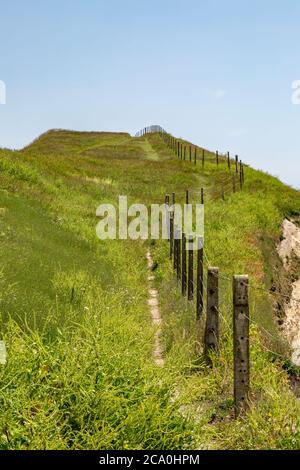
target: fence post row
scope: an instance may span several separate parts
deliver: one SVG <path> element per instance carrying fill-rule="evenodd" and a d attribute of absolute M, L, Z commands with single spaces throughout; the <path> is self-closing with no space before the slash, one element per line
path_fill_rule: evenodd
<path fill-rule="evenodd" d="M 248 405 L 249 385 L 249 313 L 248 290 L 248 276 L 244 275 L 240 276 L 234 276 L 233 281 L 233 301 L 234 305 L 233 312 L 233 324 L 234 366 L 234 401 L 236 418 L 240 413 L 241 411 L 246 409 Z"/>

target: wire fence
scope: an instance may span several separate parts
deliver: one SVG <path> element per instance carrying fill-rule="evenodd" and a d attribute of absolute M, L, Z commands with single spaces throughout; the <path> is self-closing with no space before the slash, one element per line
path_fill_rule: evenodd
<path fill-rule="evenodd" d="M 226 325 L 227 334 L 232 334 L 234 373 L 234 399 L 236 416 L 248 407 L 249 402 L 250 382 L 249 376 L 250 364 L 250 344 L 249 329 L 251 325 L 268 337 L 274 344 L 278 344 L 280 337 L 273 334 L 250 316 L 249 299 L 249 290 L 269 297 L 275 303 L 280 298 L 286 303 L 295 302 L 300 304 L 300 299 L 267 288 L 249 280 L 248 276 L 227 275 L 220 272 L 219 268 L 213 268 L 214 264 L 204 244 L 204 239 L 198 239 L 196 251 L 190 252 L 189 237 L 181 231 L 174 224 L 175 217 L 174 210 L 175 196 L 173 192 L 171 205 L 169 201 L 169 194 L 165 198 L 165 207 L 169 233 L 170 257 L 182 295 L 187 297 L 188 301 L 195 303 L 196 311 L 195 319 L 199 320 L 205 314 L 205 331 L 203 341 L 203 349 L 206 360 L 210 364 L 212 352 L 218 354 L 219 350 L 220 328 L 220 320 Z M 158 133 L 171 152 L 182 162 L 191 163 L 204 169 L 207 161 L 214 161 L 217 169 L 222 170 L 214 174 L 215 180 L 212 184 L 201 187 L 197 190 L 185 190 L 185 202 L 189 203 L 191 199 L 200 200 L 202 204 L 212 201 L 222 200 L 244 189 L 245 177 L 244 164 L 236 157 L 231 159 L 229 153 L 223 154 L 218 151 L 214 154 L 203 149 L 178 139 L 169 134 L 160 126 L 149 126 L 138 132 L 137 137 L 145 136 L 150 133 Z M 226 284 L 226 293 L 231 292 L 233 313 L 232 322 L 224 314 L 220 305 L 220 281 Z M 279 351 L 272 350 L 266 342 L 262 340 L 261 345 L 265 351 L 284 360 L 289 360 L 286 354 Z M 226 173 L 223 169 L 226 164 Z"/>

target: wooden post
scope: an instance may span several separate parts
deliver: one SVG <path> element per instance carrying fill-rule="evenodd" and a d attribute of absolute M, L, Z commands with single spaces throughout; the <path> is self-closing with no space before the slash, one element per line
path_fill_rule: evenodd
<path fill-rule="evenodd" d="M 182 294 L 185 295 L 187 286 L 187 280 L 186 261 L 186 240 L 185 233 L 182 233 L 182 267 L 181 271 L 182 287 Z"/>
<path fill-rule="evenodd" d="M 167 230 L 168 236 L 168 240 L 170 240 L 170 216 L 169 205 L 170 199 L 169 194 L 166 194 L 165 198 L 165 202 L 166 218 Z"/>
<path fill-rule="evenodd" d="M 196 273 L 197 279 L 196 284 L 197 288 L 196 307 L 196 315 L 198 321 L 200 317 L 203 312 L 203 273 L 203 239 L 199 238 L 197 240 L 197 275 Z"/>
<path fill-rule="evenodd" d="M 186 203 L 188 206 L 189 202 L 189 192 L 190 191 L 186 190 Z"/>
<path fill-rule="evenodd" d="M 201 188 L 201 203 L 203 206 L 204 202 L 204 190 L 205 189 Z"/>
<path fill-rule="evenodd" d="M 196 166 L 197 160 L 197 149 L 195 146 L 194 151 L 194 163 Z"/>
<path fill-rule="evenodd" d="M 192 148 L 190 144 L 189 149 L 189 159 L 191 163 L 192 160 Z"/>
<path fill-rule="evenodd" d="M 174 225 L 174 250 L 173 267 L 175 271 L 177 271 L 178 257 L 178 243 L 177 236 L 178 230 L 177 226 Z"/>
<path fill-rule="evenodd" d="M 177 142 L 177 156 L 180 157 L 180 144 L 181 143 Z"/>
<path fill-rule="evenodd" d="M 202 153 L 202 168 L 204 168 L 205 160 L 205 151 L 203 148 Z"/>
<path fill-rule="evenodd" d="M 222 183 L 221 186 L 221 197 L 223 201 L 225 200 L 224 185 L 224 183 Z"/>
<path fill-rule="evenodd" d="M 204 341 L 204 349 L 206 358 L 209 359 L 209 352 L 212 351 L 218 352 L 219 340 L 219 315 L 218 311 L 219 305 L 218 279 L 219 273 L 219 269 L 215 267 L 208 268 L 207 283 L 207 308 L 206 321 Z"/>
<path fill-rule="evenodd" d="M 170 256 L 169 254 L 171 260 L 173 256 L 174 241 L 174 210 L 170 211 Z"/>
<path fill-rule="evenodd" d="M 245 177 L 244 179 L 244 164 L 242 164 L 242 180 L 244 186 Z"/>
<path fill-rule="evenodd" d="M 193 251 L 192 247 L 193 241 L 193 236 L 189 236 L 188 239 L 188 300 L 193 300 L 194 294 L 194 289 L 193 270 Z"/>
<path fill-rule="evenodd" d="M 236 173 L 238 173 L 238 154 L 237 156 L 236 154 L 235 159 Z"/>
<path fill-rule="evenodd" d="M 250 367 L 249 358 L 249 313 L 248 290 L 249 277 L 244 275 L 242 276 L 234 276 L 233 281 L 233 299 L 234 303 L 233 312 L 233 332 L 234 354 L 234 392 L 235 414 L 237 418 L 241 411 L 246 409 L 248 404 L 247 401 L 249 393 L 249 386 L 250 382 L 249 377 L 249 371 Z"/>
<path fill-rule="evenodd" d="M 186 146 L 184 146 L 184 160 L 186 160 Z"/>
<path fill-rule="evenodd" d="M 216 161 L 217 167 L 219 164 L 219 154 L 217 150 L 216 152 Z"/>
<path fill-rule="evenodd" d="M 175 204 L 175 194 L 173 191 L 172 196 L 172 205 L 174 206 Z M 174 207 L 173 208 L 174 211 Z"/>
<path fill-rule="evenodd" d="M 227 155 L 228 168 L 230 171 L 231 167 L 230 158 L 230 154 L 228 150 Z"/>

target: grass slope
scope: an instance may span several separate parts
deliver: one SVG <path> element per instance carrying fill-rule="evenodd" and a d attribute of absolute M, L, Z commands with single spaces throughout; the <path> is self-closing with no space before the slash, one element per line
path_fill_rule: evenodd
<path fill-rule="evenodd" d="M 151 249 L 158 266 L 155 275 L 164 322 L 163 341 L 167 363 L 163 369 L 154 366 L 151 354 L 154 334 L 147 305 L 147 267 L 145 257 L 147 243 L 140 241 L 98 241 L 95 232 L 97 206 L 104 202 L 116 203 L 120 194 L 127 194 L 130 202 L 162 202 L 166 193 L 176 192 L 178 202 L 183 202 L 185 188 L 197 190 L 203 185 L 210 185 L 226 172 L 224 164 L 217 170 L 212 162 L 207 163 L 204 171 L 186 162 L 177 161 L 157 134 L 142 138 L 133 138 L 124 133 L 87 133 L 64 131 L 49 131 L 20 152 L 0 150 L 0 243 L 1 247 L 0 290 L 1 333 L 8 349 L 8 364 L 0 367 L 0 449 L 86 449 L 279 448 L 298 448 L 300 443 L 300 405 L 289 389 L 288 375 L 282 368 L 287 351 L 278 337 L 272 302 L 265 290 L 272 285 L 281 265 L 275 254 L 275 244 L 280 236 L 282 217 L 299 214 L 299 194 L 266 174 L 247 168 L 245 191 L 228 197 L 226 201 L 206 202 L 206 250 L 210 263 L 219 266 L 223 275 L 230 277 L 234 273 L 249 273 L 253 282 L 264 290 L 251 292 L 251 315 L 255 322 L 251 326 L 252 406 L 247 416 L 237 421 L 232 420 L 231 284 L 225 280 L 221 281 L 222 340 L 220 356 L 214 358 L 212 371 L 203 363 L 199 349 L 204 328 L 195 326 L 194 305 L 181 298 L 168 258 L 168 245 L 163 242 L 151 243 Z"/>

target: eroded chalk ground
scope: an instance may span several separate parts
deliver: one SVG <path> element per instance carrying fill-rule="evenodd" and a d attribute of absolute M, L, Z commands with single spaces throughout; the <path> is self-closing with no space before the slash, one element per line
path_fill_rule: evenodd
<path fill-rule="evenodd" d="M 295 365 L 300 366 L 300 278 L 293 283 L 291 297 L 285 308 L 285 320 L 283 326 L 284 333 L 292 349 L 292 355 L 291 360 Z M 282 226 L 283 230 L 283 239 L 278 247 L 278 252 L 283 262 L 285 269 L 289 270 L 291 266 L 291 260 L 293 255 L 300 259 L 300 228 L 295 224 L 287 219 L 285 219 Z"/>

